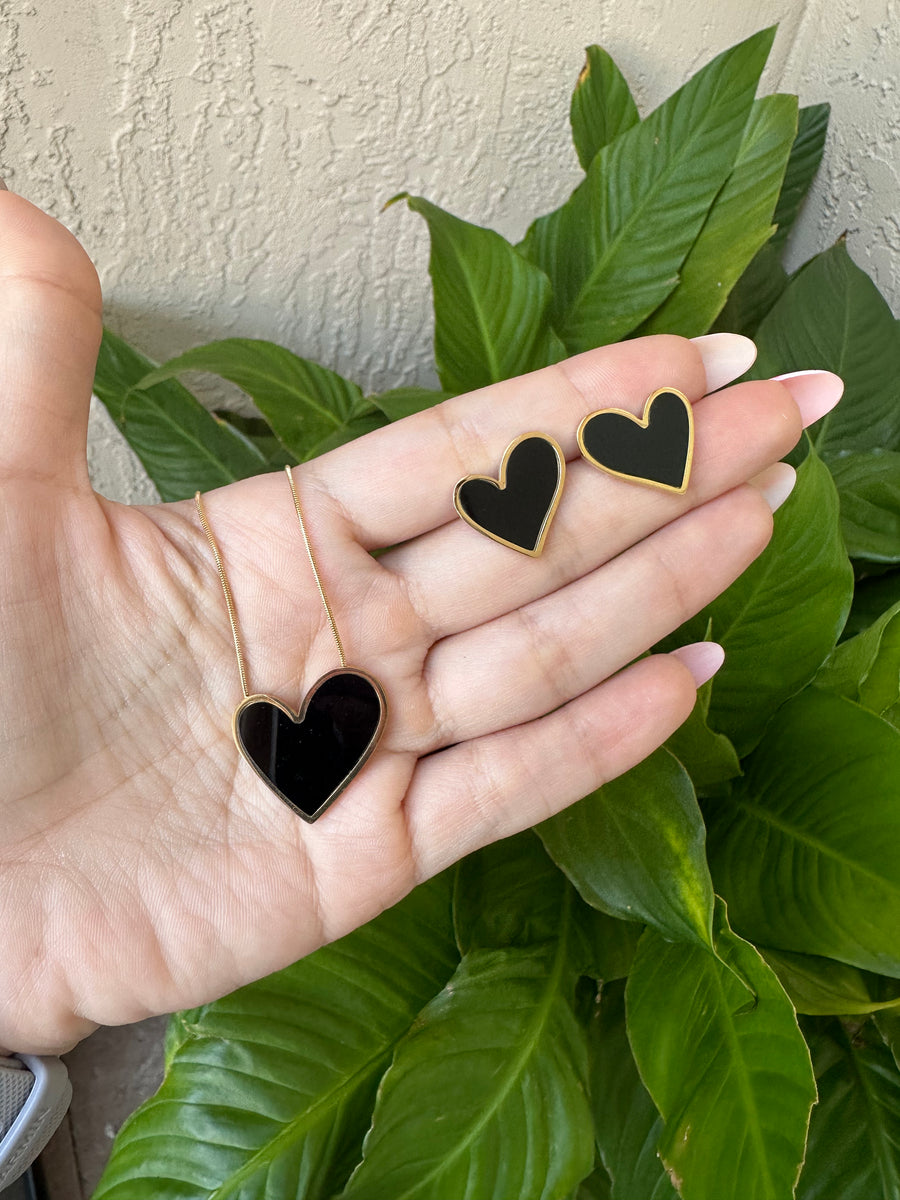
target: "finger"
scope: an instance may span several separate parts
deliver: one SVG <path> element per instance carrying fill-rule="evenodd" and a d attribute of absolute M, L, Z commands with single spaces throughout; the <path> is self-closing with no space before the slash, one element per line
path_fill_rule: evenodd
<path fill-rule="evenodd" d="M 541 558 L 529 558 L 476 533 L 461 521 L 454 521 L 382 556 L 380 563 L 404 578 L 410 598 L 435 639 L 470 628 L 515 609 L 600 566 L 686 511 L 746 481 L 788 451 L 800 435 L 802 419 L 786 385 L 765 381 L 738 385 L 699 401 L 695 407 L 695 467 L 687 493 L 676 495 L 615 478 L 582 460 L 569 465 L 565 490 Z"/>
<path fill-rule="evenodd" d="M 59 223 L 19 195 L 0 191 L 0 414 L 0 473 L 20 473 L 87 484 L 86 442 L 88 413 L 98 349 L 102 333 L 100 285 L 93 264 L 75 237 Z"/>
<path fill-rule="evenodd" d="M 436 643 L 426 663 L 426 680 L 437 725 L 430 750 L 533 720 L 592 688 L 642 654 L 714 599 L 746 568 L 768 543 L 772 528 L 772 511 L 761 490 L 747 484 L 679 518 L 604 566 L 541 599 L 487 623 Z M 777 469 L 793 479 L 793 468 L 779 463 Z M 783 484 L 777 498 L 785 498 Z"/>
<path fill-rule="evenodd" d="M 483 845 L 509 836 L 542 821 L 632 767 L 659 746 L 691 713 L 698 684 L 688 668 L 673 655 L 658 655 L 643 660 L 542 719 L 465 742 L 421 760 L 404 805 L 419 880 L 425 879 Z"/>
<path fill-rule="evenodd" d="M 531 429 L 555 437 L 569 458 L 577 454 L 576 431 L 582 417 L 597 407 L 619 406 L 639 413 L 649 393 L 664 384 L 678 388 L 693 400 L 706 393 L 708 373 L 717 387 L 731 371 L 743 372 L 756 356 L 752 341 L 735 335 L 719 335 L 693 343 L 678 336 L 658 335 L 585 352 L 556 365 L 455 398 L 339 448 L 306 465 L 306 478 L 334 499 L 362 544 L 371 549 L 404 541 L 453 519 L 452 491 L 461 477 L 474 472 L 496 475 L 503 452 L 514 438 Z"/>

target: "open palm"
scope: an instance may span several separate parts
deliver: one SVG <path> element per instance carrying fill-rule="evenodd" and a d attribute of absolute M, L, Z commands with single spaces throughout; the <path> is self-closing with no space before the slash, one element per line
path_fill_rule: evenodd
<path fill-rule="evenodd" d="M 0 969 L 0 1045 L 39 1052 L 59 1051 L 100 1023 L 120 1023 L 206 1001 L 296 959 L 370 919 L 427 877 L 474 849 L 546 818 L 646 756 L 686 718 L 711 660 L 700 651 L 635 659 L 727 586 L 765 546 L 772 518 L 761 487 L 784 491 L 785 467 L 746 487 L 798 440 L 805 381 L 747 383 L 710 396 L 702 351 L 712 344 L 660 336 L 600 349 L 408 418 L 295 469 L 309 529 L 350 661 L 382 682 L 390 710 L 383 740 L 363 771 L 315 826 L 300 821 L 240 759 L 230 735 L 231 713 L 241 694 L 219 580 L 192 502 L 127 508 L 92 492 L 85 462 L 87 414 L 101 327 L 100 287 L 88 257 L 68 232 L 21 197 L 0 194 L 0 636 L 4 687 L 0 704 L 0 905 L 4 933 Z M 296 708 L 316 677 L 338 664 L 283 474 L 273 472 L 209 493 L 205 504 L 232 583 L 253 691 L 267 691 Z M 479 536 L 453 516 L 452 486 L 468 472 L 494 473 L 509 441 L 532 428 L 557 438 L 570 461 L 565 491 L 543 556 L 533 560 Z M 610 478 L 578 458 L 575 431 L 585 413 L 608 405 L 639 411 L 646 396 L 665 383 L 697 400 L 694 474 L 688 493 L 680 497 Z"/>

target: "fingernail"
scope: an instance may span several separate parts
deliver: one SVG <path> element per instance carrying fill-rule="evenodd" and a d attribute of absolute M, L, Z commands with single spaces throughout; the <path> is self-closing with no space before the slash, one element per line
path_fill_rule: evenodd
<path fill-rule="evenodd" d="M 686 645 L 671 652 L 673 656 L 686 666 L 693 676 L 697 687 L 708 681 L 720 668 L 725 658 L 725 652 L 722 646 L 715 642 L 705 641 Z"/>
<path fill-rule="evenodd" d="M 776 381 L 781 382 L 787 387 L 800 410 L 804 427 L 809 426 L 832 410 L 841 398 L 844 390 L 843 380 L 837 375 L 829 371 L 821 370 L 803 370 L 772 377 Z"/>
<path fill-rule="evenodd" d="M 791 493 L 796 483 L 796 470 L 789 464 L 780 462 L 773 465 L 749 480 L 750 484 L 759 490 L 763 495 L 773 512 L 781 506 Z"/>
<path fill-rule="evenodd" d="M 740 377 L 756 361 L 757 349 L 752 339 L 728 332 L 703 335 L 690 339 L 697 348 L 703 361 L 707 380 L 706 393 L 713 392 Z"/>

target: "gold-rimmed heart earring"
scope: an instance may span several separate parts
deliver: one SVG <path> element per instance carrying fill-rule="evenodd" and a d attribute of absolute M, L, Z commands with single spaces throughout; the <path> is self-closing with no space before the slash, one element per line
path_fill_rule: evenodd
<path fill-rule="evenodd" d="M 497 542 L 532 557 L 540 556 L 560 499 L 565 477 L 565 457 L 559 444 L 552 437 L 531 431 L 518 437 L 504 451 L 497 479 L 484 475 L 469 475 L 459 481 L 454 490 L 453 503 L 458 515 L 472 527 Z"/>
<path fill-rule="evenodd" d="M 687 490 L 692 465 L 694 438 L 693 412 L 690 402 L 677 388 L 663 387 L 653 392 L 647 400 L 641 418 L 618 408 L 596 410 L 583 419 L 577 433 L 578 444 L 585 459 L 600 469 L 622 479 L 680 494 Z"/>

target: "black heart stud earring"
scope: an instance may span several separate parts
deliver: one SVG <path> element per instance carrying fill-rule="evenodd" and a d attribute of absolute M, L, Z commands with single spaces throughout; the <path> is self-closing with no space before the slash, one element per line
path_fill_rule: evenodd
<path fill-rule="evenodd" d="M 520 436 L 509 445 L 504 454 L 497 479 L 481 475 L 468 475 L 456 484 L 453 500 L 456 511 L 469 525 L 494 540 L 532 557 L 540 555 L 561 495 L 565 474 L 565 457 L 560 446 L 552 437 L 532 432 Z"/>
<path fill-rule="evenodd" d="M 692 407 L 688 399 L 675 388 L 666 387 L 656 390 L 647 400 L 641 418 L 617 408 L 599 410 L 586 416 L 578 429 L 577 438 L 582 455 L 596 467 L 620 478 L 680 494 L 687 490 L 692 463 L 694 435 Z"/>

